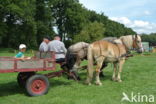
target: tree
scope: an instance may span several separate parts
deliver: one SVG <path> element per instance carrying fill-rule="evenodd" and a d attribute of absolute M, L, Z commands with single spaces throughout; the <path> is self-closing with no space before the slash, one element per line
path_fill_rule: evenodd
<path fill-rule="evenodd" d="M 74 42 L 84 41 L 85 42 L 89 42 L 89 43 L 94 41 L 99 40 L 103 38 L 103 34 L 105 31 L 105 29 L 102 23 L 94 22 L 92 23 L 90 23 L 84 27 L 80 33 L 81 34 L 76 35 L 74 38 Z"/>
<path fill-rule="evenodd" d="M 1 21 L 0 21 L 3 26 L 3 27 L 2 31 L 4 31 L 2 37 L 3 37 L 2 39 L 3 47 L 17 47 L 17 44 L 18 46 L 20 42 L 24 42 L 28 44 L 28 46 L 30 42 L 28 41 L 34 40 L 34 38 L 35 32 L 35 23 L 33 19 L 35 9 L 34 6 L 35 0 L 28 1 L 14 0 L 3 0 L 5 1 L 0 1 L 1 6 L 2 10 L 1 12 L 0 10 L 0 15 Z M 20 28 L 24 26 L 26 28 L 25 26 L 28 26 L 28 29 L 25 31 Z M 33 43 L 31 43 L 32 46 L 36 46 L 35 40 Z M 31 38 L 27 40 L 28 36 L 29 38 L 31 35 Z M 33 24 L 33 27 L 29 25 L 32 24 Z M 29 30 L 32 33 L 28 33 Z M 23 40 L 23 37 L 27 37 L 25 38 Z M 8 28 L 5 28 L 6 27 Z M 26 33 L 28 34 L 25 34 Z"/>
<path fill-rule="evenodd" d="M 53 30 L 52 26 L 53 28 L 53 19 L 50 6 L 49 4 L 49 0 L 36 0 L 36 8 L 35 19 L 37 26 L 37 32 L 36 36 L 38 44 L 40 44 L 40 41 L 41 43 L 43 37 L 47 35 L 51 36 L 51 38 L 54 33 Z"/>
<path fill-rule="evenodd" d="M 79 33 L 83 27 L 83 24 L 86 23 L 85 12 L 84 14 L 85 10 L 82 6 L 77 0 L 52 0 L 51 5 L 52 3 L 51 8 L 54 19 L 54 22 L 56 25 L 58 29 L 58 33 L 61 37 L 63 40 L 64 42 L 66 38 L 73 38 L 74 35 Z"/>
<path fill-rule="evenodd" d="M 48 35 L 52 36 L 54 35 L 53 26 L 57 27 L 58 33 L 66 44 L 70 45 L 74 42 L 79 41 L 85 40 L 83 41 L 91 42 L 96 40 L 101 39 L 106 36 L 110 36 L 119 37 L 123 35 L 134 34 L 135 34 L 135 31 L 134 31 L 130 28 L 125 27 L 124 25 L 117 22 L 111 20 L 106 16 L 102 13 L 96 13 L 95 11 L 89 10 L 86 8 L 81 4 L 80 4 L 78 0 L 1 0 L 0 3 L 0 46 L 3 47 L 18 47 L 19 44 L 24 43 L 29 47 L 38 47 L 38 46 L 42 40 L 43 36 Z M 81 40 L 81 37 L 86 37 L 86 38 Z"/>
<path fill-rule="evenodd" d="M 152 33 L 150 34 L 145 34 L 141 35 L 142 41 L 145 42 L 149 42 L 150 46 L 156 46 L 156 33 Z"/>
<path fill-rule="evenodd" d="M 45 0 L 2 0 L 0 2 L 0 28 L 0 42 L 3 44 L 0 46 L 7 47 L 17 47 L 19 44 L 24 43 L 29 47 L 37 47 L 43 37 L 43 35 L 46 35 L 53 34 L 52 25 L 51 23 L 52 21 L 51 11 L 47 5 L 48 1 L 46 3 Z"/>

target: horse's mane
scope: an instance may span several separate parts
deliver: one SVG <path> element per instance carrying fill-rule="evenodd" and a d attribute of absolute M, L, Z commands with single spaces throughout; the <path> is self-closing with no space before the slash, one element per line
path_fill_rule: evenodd
<path fill-rule="evenodd" d="M 108 37 L 101 39 L 107 41 L 109 41 L 107 42 L 115 43 L 114 40 L 118 39 L 116 38 L 118 37 Z"/>
<path fill-rule="evenodd" d="M 125 35 L 127 36 L 122 36 L 119 38 L 128 49 L 132 49 L 133 43 L 134 38 L 135 40 L 135 35 Z M 141 38 L 138 34 L 137 37 L 138 39 L 142 39 Z"/>
<path fill-rule="evenodd" d="M 90 43 L 83 42 L 79 42 L 77 43 L 76 43 L 72 45 L 68 48 L 68 51 L 73 52 L 77 52 L 82 49 L 84 48 L 88 48 L 89 44 Z"/>

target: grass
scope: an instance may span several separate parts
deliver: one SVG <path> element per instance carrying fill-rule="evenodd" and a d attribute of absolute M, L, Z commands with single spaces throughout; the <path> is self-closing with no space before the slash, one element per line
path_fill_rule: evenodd
<path fill-rule="evenodd" d="M 128 59 L 124 65 L 123 69 L 122 78 L 123 82 L 121 83 L 114 82 L 110 80 L 112 75 L 112 67 L 111 63 L 106 69 L 104 69 L 105 76 L 107 77 L 101 78 L 101 80 L 103 84 L 102 86 L 97 86 L 94 84 L 90 86 L 83 84 L 86 78 L 86 70 L 84 70 L 80 71 L 80 75 L 82 79 L 82 81 L 78 82 L 76 82 L 72 80 L 67 80 L 65 76 L 64 76 L 57 78 L 57 77 L 49 80 L 51 85 L 51 86 L 47 95 L 36 97 L 31 97 L 27 96 L 25 90 L 19 87 L 16 81 L 16 78 L 18 73 L 14 73 L 0 74 L 0 104 L 134 104 L 126 101 L 122 102 L 121 101 L 122 95 L 122 91 L 129 95 L 133 92 L 136 94 L 139 93 L 142 95 L 146 94 L 147 95 L 152 95 L 156 96 L 156 54 L 151 54 L 147 56 L 145 55 L 137 55 L 133 57 Z M 14 56 L 14 53 L 6 52 L 8 51 L 4 51 L 0 53 L 0 56 Z M 150 104 L 148 103 L 136 103 L 139 104 Z M 87 62 L 83 62 L 84 65 Z M 46 73 L 44 72 L 39 72 L 42 73 Z M 155 103 L 150 103 L 153 104 Z"/>

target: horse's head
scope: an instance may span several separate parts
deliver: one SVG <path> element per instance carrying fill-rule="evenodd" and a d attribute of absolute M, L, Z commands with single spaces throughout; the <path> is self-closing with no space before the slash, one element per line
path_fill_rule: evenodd
<path fill-rule="evenodd" d="M 133 35 L 133 49 L 135 49 L 138 53 L 142 53 L 143 51 L 142 43 L 141 38 L 139 35 Z"/>

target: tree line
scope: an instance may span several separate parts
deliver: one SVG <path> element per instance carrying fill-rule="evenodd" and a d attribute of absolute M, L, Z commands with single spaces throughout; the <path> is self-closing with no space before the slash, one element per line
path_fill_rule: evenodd
<path fill-rule="evenodd" d="M 66 44 L 68 46 L 76 42 L 81 41 L 90 42 L 110 36 L 120 37 L 120 36 L 129 34 L 133 34 L 137 33 L 130 28 L 125 27 L 124 25 L 117 22 L 111 20 L 103 13 L 96 13 L 95 11 L 89 10 L 82 5 L 78 0 L 1 0 L 0 3 L 0 47 L 7 47 L 12 48 L 16 47 L 21 43 L 25 43 L 29 47 L 33 48 L 38 47 L 44 36 L 48 35 L 52 37 L 56 34 L 56 30 L 62 39 Z"/>
<path fill-rule="evenodd" d="M 156 46 L 156 33 L 152 33 L 150 34 L 142 34 L 141 39 L 142 37 L 142 41 L 147 42 L 149 42 L 149 45 L 152 46 Z"/>

